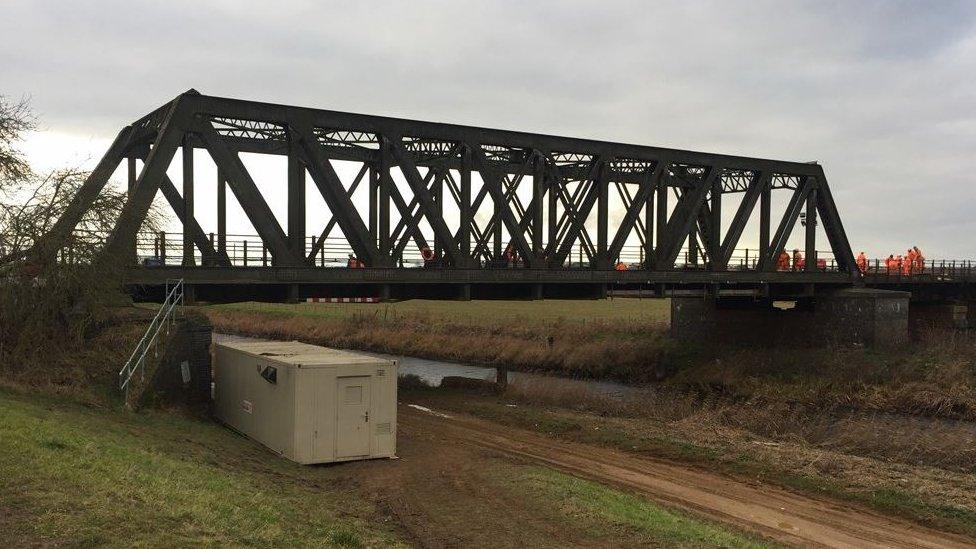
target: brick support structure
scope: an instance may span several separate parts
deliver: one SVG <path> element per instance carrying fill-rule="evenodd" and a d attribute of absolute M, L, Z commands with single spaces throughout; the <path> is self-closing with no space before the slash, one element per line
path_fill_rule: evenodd
<path fill-rule="evenodd" d="M 908 338 L 908 307 L 909 293 L 883 290 L 859 289 L 843 289 L 798 302 L 794 308 L 785 309 L 776 307 L 773 302 L 743 298 L 672 298 L 671 336 L 680 340 L 707 343 L 717 341 L 757 345 L 819 345 L 826 344 L 884 346 L 901 344 Z"/>

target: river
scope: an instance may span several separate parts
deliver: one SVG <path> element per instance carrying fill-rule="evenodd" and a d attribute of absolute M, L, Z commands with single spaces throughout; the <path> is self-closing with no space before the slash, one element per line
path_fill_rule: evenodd
<path fill-rule="evenodd" d="M 394 360 L 398 362 L 398 375 L 414 374 L 431 386 L 439 386 L 445 377 L 456 377 L 495 381 L 497 372 L 493 367 L 429 359 L 356 350 L 360 354 Z M 567 386 L 580 385 L 590 394 L 619 399 L 635 394 L 646 389 L 639 387 L 611 381 L 576 379 L 544 374 L 508 371 L 508 383 L 518 383 L 524 381 L 550 380 Z M 213 333 L 213 342 L 240 340 L 269 341 L 269 339 L 218 333 Z"/>

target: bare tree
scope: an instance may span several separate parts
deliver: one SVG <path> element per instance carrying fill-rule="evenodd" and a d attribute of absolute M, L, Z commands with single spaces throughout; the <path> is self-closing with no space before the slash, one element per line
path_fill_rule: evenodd
<path fill-rule="evenodd" d="M 16 146 L 26 132 L 35 129 L 36 121 L 26 98 L 16 101 L 12 101 L 0 94 L 0 195 L 7 194 L 18 190 L 19 184 L 29 179 L 32 173 L 28 163 Z"/>
<path fill-rule="evenodd" d="M 89 172 L 74 168 L 59 169 L 47 174 L 39 174 L 33 170 L 17 147 L 26 132 L 36 128 L 36 120 L 27 100 L 12 102 L 0 94 L 0 258 L 20 256 L 50 230 L 88 177 Z M 69 253 L 73 262 L 88 263 L 93 261 L 116 223 L 127 198 L 126 191 L 108 184 L 85 213 L 64 245 L 62 251 Z M 143 224 L 143 230 L 158 232 L 164 225 L 167 216 L 158 203 L 154 202 Z"/>
<path fill-rule="evenodd" d="M 10 198 L 0 201 L 0 242 L 5 249 L 5 255 L 16 256 L 28 249 L 51 230 L 87 178 L 90 173 L 76 169 L 60 169 L 44 175 L 32 175 L 28 180 L 19 182 L 19 191 Z M 127 192 L 109 185 L 97 197 L 63 245 L 61 259 L 77 263 L 90 263 L 97 257 L 115 225 L 127 199 Z M 158 203 L 154 201 L 142 226 L 143 231 L 158 232 L 165 226 L 167 216 Z"/>
<path fill-rule="evenodd" d="M 88 177 L 88 172 L 76 169 L 63 169 L 44 174 L 34 172 L 17 147 L 26 132 L 35 128 L 35 119 L 26 100 L 13 103 L 0 96 L 0 363 L 25 363 L 26 358 L 50 346 L 50 342 L 80 341 L 89 328 L 97 324 L 107 308 L 121 298 L 121 265 L 127 258 L 104 258 L 101 252 L 127 200 L 126 192 L 112 185 L 106 186 L 83 216 L 58 253 L 40 263 L 27 261 L 25 253 L 48 233 Z M 158 231 L 166 220 L 163 210 L 154 203 L 143 225 L 146 230 Z"/>

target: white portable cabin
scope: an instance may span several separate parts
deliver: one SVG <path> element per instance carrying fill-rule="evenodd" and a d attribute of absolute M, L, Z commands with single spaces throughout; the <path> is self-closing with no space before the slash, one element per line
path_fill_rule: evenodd
<path fill-rule="evenodd" d="M 395 456 L 397 380 L 396 361 L 296 342 L 234 341 L 214 344 L 214 395 L 216 415 L 222 422 L 284 456 L 301 464 L 310 464 Z"/>

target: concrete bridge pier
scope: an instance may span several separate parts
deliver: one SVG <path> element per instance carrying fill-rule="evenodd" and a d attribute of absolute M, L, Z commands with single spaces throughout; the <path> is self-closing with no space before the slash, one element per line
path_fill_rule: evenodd
<path fill-rule="evenodd" d="M 289 284 L 287 287 L 287 296 L 286 301 L 293 304 L 301 302 L 300 293 L 300 288 L 298 284 Z"/>
<path fill-rule="evenodd" d="M 887 346 L 900 344 L 908 338 L 908 292 L 855 288 L 849 288 L 797 299 L 794 303 L 747 297 L 672 297 L 671 336 L 677 339 L 702 343 L 725 342 L 752 345 L 820 345 L 825 344 Z"/>
<path fill-rule="evenodd" d="M 197 293 L 195 285 L 184 283 L 183 288 L 183 299 L 184 305 L 197 305 Z"/>
<path fill-rule="evenodd" d="M 544 285 L 540 283 L 532 284 L 531 291 L 531 300 L 540 300 L 544 299 Z"/>

